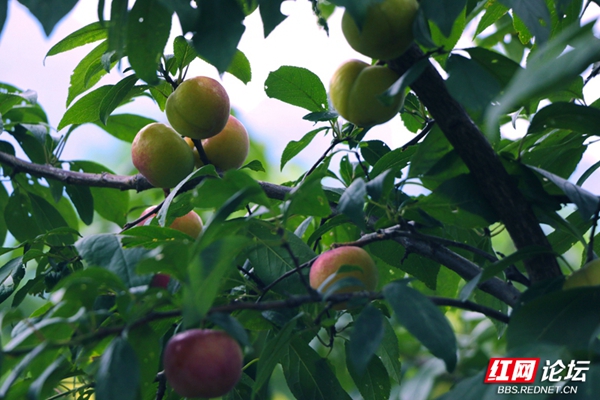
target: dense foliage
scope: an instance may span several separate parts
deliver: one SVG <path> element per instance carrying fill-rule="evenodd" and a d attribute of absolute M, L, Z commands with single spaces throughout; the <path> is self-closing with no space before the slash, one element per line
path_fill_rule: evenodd
<path fill-rule="evenodd" d="M 597 1 L 569 0 L 422 0 L 413 28 L 416 42 L 399 58 L 382 62 L 401 76 L 379 99 L 385 103 L 406 95 L 399 117 L 416 138 L 398 149 L 368 137 L 368 130 L 343 121 L 329 104 L 326 85 L 304 66 L 282 66 L 265 80 L 266 95 L 305 110 L 316 128 L 297 141 L 290 141 L 280 158 L 281 169 L 320 135 L 330 135 L 331 143 L 311 169 L 284 185 L 258 180 L 267 166 L 252 158 L 240 169 L 222 173 L 209 164 L 194 171 L 163 197 L 152 224 L 137 227 L 142 191 L 163 195 L 142 176 L 118 176 L 100 164 L 85 160 L 64 162 L 60 154 L 71 132 L 85 124 L 96 124 L 118 139 L 129 143 L 150 118 L 118 112 L 120 106 L 147 95 L 163 110 L 168 96 L 185 78 L 188 66 L 199 58 L 247 83 L 251 78 L 251 61 L 237 48 L 247 14 L 260 12 L 266 37 L 286 18 L 280 11 L 282 0 L 110 1 L 110 16 L 99 13 L 97 22 L 75 31 L 48 50 L 48 58 L 94 42 L 95 46 L 74 68 L 68 93 L 68 107 L 54 134 L 34 92 L 21 90 L 7 82 L 0 84 L 0 162 L 4 179 L 0 187 L 0 239 L 5 262 L 0 268 L 1 329 L 0 399 L 150 399 L 179 399 L 165 380 L 160 357 L 168 339 L 177 332 L 197 327 L 224 329 L 243 346 L 245 367 L 241 380 L 225 399 L 267 399 L 283 392 L 298 399 L 390 398 L 479 400 L 495 397 L 497 386 L 482 383 L 490 356 L 539 357 L 543 360 L 591 360 L 585 382 L 570 382 L 579 389 L 575 399 L 597 399 L 600 395 L 600 286 L 562 290 L 564 276 L 597 256 L 600 246 L 596 231 L 600 199 L 580 187 L 600 165 L 599 160 L 575 182 L 568 181 L 600 126 L 600 100 L 583 96 L 583 87 L 599 73 L 600 41 L 580 17 Z M 308 269 L 319 253 L 343 245 L 362 246 L 375 259 L 380 276 L 377 290 L 335 294 L 335 290 L 358 283 L 354 277 L 340 280 L 322 294 L 308 287 Z M 356 21 L 363 21 L 368 6 L 381 0 L 311 0 L 317 23 L 305 29 L 327 29 L 328 18 L 336 7 L 345 7 Z M 78 0 L 20 0 L 49 33 Z M 197 240 L 167 226 L 194 208 L 205 217 L 204 230 Z M 526 120 L 527 130 L 518 140 L 501 136 L 500 126 Z M 128 66 L 120 83 L 99 86 L 100 78 L 126 61 Z M 173 54 L 164 54 L 175 13 L 185 34 L 174 39 Z M 79 234 L 83 227 L 111 224 L 121 227 L 120 233 Z M 510 254 L 497 253 L 498 234 L 506 229 L 515 250 Z M 149 284 L 156 273 L 172 276 L 167 289 Z M 455 50 L 459 38 L 474 34 L 474 47 Z M 581 253 L 580 265 L 567 264 L 564 254 Z M 404 193 L 406 184 L 423 186 L 420 196 Z M 0 0 L 0 25 L 5 21 L 8 0 Z M 347 312 L 334 309 L 339 302 L 352 306 Z M 338 184 L 323 186 L 324 177 Z"/>

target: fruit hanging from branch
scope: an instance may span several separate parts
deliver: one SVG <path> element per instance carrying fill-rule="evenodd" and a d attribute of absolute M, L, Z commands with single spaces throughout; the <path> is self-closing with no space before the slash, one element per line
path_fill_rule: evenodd
<path fill-rule="evenodd" d="M 224 87 L 217 80 L 203 76 L 199 76 L 183 81 L 168 98 L 165 107 L 166 115 L 171 126 L 181 135 L 195 139 L 206 139 L 219 133 L 226 125 L 230 112 L 230 100 Z"/>
<path fill-rule="evenodd" d="M 216 135 L 210 138 L 202 140 L 202 145 L 205 153 L 209 161 L 217 168 L 222 171 L 226 171 L 232 169 L 239 169 L 244 163 L 248 155 L 250 143 L 247 131 L 242 123 L 234 116 L 230 116 L 228 121 L 224 129 Z M 186 137 L 186 141 L 193 150 L 196 168 L 204 165 L 192 140 Z"/>
<path fill-rule="evenodd" d="M 394 97 L 390 105 L 385 105 L 379 97 L 400 77 L 388 67 L 376 65 L 372 66 L 360 60 L 349 60 L 340 66 L 335 72 L 330 82 L 330 97 L 333 105 L 340 115 L 347 120 L 361 127 L 369 127 L 387 122 L 399 112 L 403 104 L 404 95 L 400 94 Z"/>
<path fill-rule="evenodd" d="M 132 142 L 131 155 L 133 164 L 144 177 L 154 186 L 160 188 L 172 188 L 192 172 L 194 165 L 193 153 L 181 136 L 170 127 L 161 123 L 153 123 L 146 126 L 139 131 Z"/>
<path fill-rule="evenodd" d="M 362 248 L 354 246 L 344 246 L 322 253 L 315 261 L 311 267 L 309 275 L 310 286 L 314 289 L 324 293 L 334 284 L 344 278 L 357 278 L 363 285 L 355 285 L 345 286 L 335 291 L 335 294 L 342 293 L 350 293 L 358 291 L 375 291 L 378 280 L 378 271 L 375 263 L 371 256 Z M 335 304 L 333 308 L 337 310 L 342 310 L 348 307 L 346 303 Z"/>
<path fill-rule="evenodd" d="M 381 60 L 390 60 L 398 57 L 406 51 L 414 39 L 412 28 L 419 6 L 417 0 L 384 0 L 383 2 L 372 4 L 368 9 L 361 29 L 347 10 L 342 17 L 342 31 L 347 41 L 353 49 L 366 56 Z"/>
<path fill-rule="evenodd" d="M 167 381 L 179 395 L 192 398 L 212 398 L 222 396 L 229 392 L 237 383 L 241 376 L 243 364 L 243 356 L 241 348 L 235 340 L 223 331 L 199 329 L 193 329 L 175 335 L 170 339 L 164 351 L 163 362 Z"/>
<path fill-rule="evenodd" d="M 583 287 L 600 285 L 600 259 L 596 259 L 587 263 L 582 267 L 571 274 L 566 280 L 563 286 L 563 289 L 570 289 L 579 287 Z"/>

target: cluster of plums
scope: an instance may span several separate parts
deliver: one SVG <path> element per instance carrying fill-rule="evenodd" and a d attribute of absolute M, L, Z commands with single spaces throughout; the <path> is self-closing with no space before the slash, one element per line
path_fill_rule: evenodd
<path fill-rule="evenodd" d="M 138 132 L 132 144 L 131 153 L 133 164 L 139 171 L 153 186 L 161 188 L 172 188 L 192 172 L 194 168 L 204 165 L 195 142 L 201 144 L 207 159 L 221 171 L 240 168 L 248 155 L 249 147 L 248 133 L 242 123 L 230 114 L 230 101 L 227 93 L 219 82 L 209 77 L 199 76 L 183 81 L 167 99 L 165 111 L 170 126 L 160 123 L 153 123 L 146 126 Z"/>
<path fill-rule="evenodd" d="M 348 60 L 335 71 L 330 83 L 330 96 L 332 104 L 342 117 L 360 127 L 369 127 L 387 122 L 399 112 L 404 102 L 404 94 L 398 94 L 390 104 L 384 104 L 378 97 L 400 78 L 397 73 L 382 65 L 371 65 L 359 60 Z M 416 17 L 419 5 L 417 0 L 386 0 L 369 6 L 361 29 L 356 23 L 347 10 L 342 17 L 342 31 L 349 45 L 359 53 L 377 60 L 391 60 L 400 56 L 406 51 L 413 41 L 412 25 Z"/>

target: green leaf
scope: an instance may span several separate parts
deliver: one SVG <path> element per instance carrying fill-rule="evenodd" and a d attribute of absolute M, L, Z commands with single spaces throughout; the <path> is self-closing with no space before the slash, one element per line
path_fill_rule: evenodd
<path fill-rule="evenodd" d="M 346 352 L 347 358 L 357 376 L 362 377 L 372 359 L 378 357 L 373 357 L 380 345 L 384 335 L 383 316 L 380 310 L 370 305 L 363 309 L 356 320 L 352 330 Z"/>
<path fill-rule="evenodd" d="M 110 91 L 105 95 L 100 104 L 98 113 L 101 122 L 106 125 L 110 115 L 130 93 L 138 79 L 137 75 L 130 75 L 123 79 L 115 85 L 111 87 Z"/>
<path fill-rule="evenodd" d="M 103 41 L 82 59 L 72 72 L 70 79 L 70 84 L 66 103 L 68 107 L 75 98 L 95 85 L 107 72 L 102 63 L 102 59 L 108 48 L 108 43 Z"/>
<path fill-rule="evenodd" d="M 108 50 L 117 54 L 118 54 L 118 58 L 121 58 L 126 45 L 126 41 L 128 25 L 128 0 L 112 0 L 111 3 L 110 20 L 108 40 Z"/>
<path fill-rule="evenodd" d="M 170 33 L 172 15 L 166 7 L 158 0 L 137 0 L 129 13 L 127 25 L 127 54 L 129 62 L 139 78 L 152 85 L 158 83 L 157 70 L 161 55 L 162 55 Z"/>
<path fill-rule="evenodd" d="M 387 285 L 383 288 L 383 295 L 394 311 L 397 320 L 403 326 L 435 356 L 444 360 L 448 371 L 453 371 L 457 361 L 457 349 L 456 338 L 450 324 L 444 315 L 428 298 L 417 291 L 400 282 L 394 282 Z"/>
<path fill-rule="evenodd" d="M 452 29 L 457 18 L 463 10 L 468 0 L 423 0 L 420 4 L 420 8 L 423 9 L 426 18 L 434 22 L 439 27 L 441 31 L 446 37 L 450 36 Z"/>
<path fill-rule="evenodd" d="M 305 68 L 290 66 L 282 66 L 277 70 L 270 73 L 265 83 L 265 91 L 268 96 L 296 106 L 304 108 L 312 112 L 320 112 L 328 110 L 328 104 L 326 91 L 323 84 L 317 75 Z"/>
<path fill-rule="evenodd" d="M 108 35 L 108 31 L 106 25 L 100 22 L 94 22 L 72 33 L 57 43 L 47 52 L 46 57 L 47 57 L 62 53 L 87 44 L 95 42 L 99 40 L 106 39 Z"/>
<path fill-rule="evenodd" d="M 248 243 L 248 238 L 230 235 L 215 241 L 202 250 L 199 256 L 192 260 L 188 267 L 189 280 L 189 284 L 184 286 L 184 300 L 183 313 L 185 326 L 191 326 L 198 323 L 206 314 L 212 305 L 219 291 L 225 275 L 235 268 L 235 261 L 236 257 Z"/>
<path fill-rule="evenodd" d="M 549 343 L 567 346 L 570 350 L 587 350 L 591 340 L 600 322 L 600 308 L 591 306 L 600 302 L 600 288 L 596 287 L 586 287 L 554 292 L 537 298 L 516 309 L 511 315 L 511 320 L 507 330 L 507 349 L 513 349 L 527 344 L 540 343 Z M 578 329 L 564 329 L 569 326 L 574 326 Z"/>
<path fill-rule="evenodd" d="M 361 178 L 354 181 L 344 192 L 340 198 L 338 205 L 338 211 L 346 216 L 362 230 L 367 231 L 366 227 L 364 210 L 364 206 L 367 194 L 365 181 Z"/>
<path fill-rule="evenodd" d="M 595 135 L 597 132 L 597 128 L 600 124 L 600 109 L 593 107 L 583 106 L 572 103 L 563 102 L 559 102 L 548 105 L 537 112 L 532 120 L 527 132 L 528 134 L 541 133 L 549 129 L 563 129 L 577 132 L 588 135 Z"/>
<path fill-rule="evenodd" d="M 229 65 L 226 71 L 228 73 L 239 79 L 239 80 L 245 84 L 247 84 L 251 81 L 252 77 L 251 65 L 248 59 L 244 53 L 240 50 L 236 50 L 233 59 Z"/>
<path fill-rule="evenodd" d="M 4 243 L 8 230 L 5 214 L 4 212 L 0 212 L 0 247 Z M 7 205 L 10 197 L 4 185 L 5 184 L 0 184 L 0 210 L 6 210 Z"/>
<path fill-rule="evenodd" d="M 178 70 L 182 71 L 197 57 L 197 53 L 193 47 L 193 43 L 189 40 L 188 40 L 183 36 L 179 36 L 175 38 L 173 45 L 174 55 L 177 62 L 177 66 Z"/>
<path fill-rule="evenodd" d="M 71 11 L 78 1 L 79 0 L 19 0 L 20 3 L 27 7 L 32 14 L 36 17 L 43 27 L 46 36 L 50 36 L 56 24 Z"/>
<path fill-rule="evenodd" d="M 135 353 L 138 363 L 140 372 L 139 377 L 141 399 L 147 399 L 156 396 L 156 374 L 159 369 L 161 358 L 161 336 L 151 327 L 147 325 L 142 325 L 128 332 L 127 341 Z"/>
<path fill-rule="evenodd" d="M 252 160 L 246 164 L 241 167 L 240 169 L 248 169 L 252 171 L 261 172 L 266 172 L 265 168 L 259 160 Z"/>
<path fill-rule="evenodd" d="M 382 94 L 377 97 L 385 106 L 391 106 L 397 96 L 401 96 L 405 94 L 405 90 L 417 79 L 429 64 L 426 58 L 418 61 L 413 65 Z"/>
<path fill-rule="evenodd" d="M 465 49 L 473 61 L 475 61 L 499 82 L 503 88 L 508 85 L 515 74 L 523 69 L 520 65 L 507 57 L 497 52 L 486 49 L 482 47 L 475 47 L 471 48 Z"/>
<path fill-rule="evenodd" d="M 478 186 L 470 174 L 463 174 L 447 180 L 437 187 L 430 195 L 419 197 L 417 203 L 413 206 L 419 208 L 444 223 L 465 228 L 474 228 L 488 226 L 497 220 L 496 213 L 481 193 Z"/>
<path fill-rule="evenodd" d="M 496 78 L 483 68 L 475 61 L 453 53 L 448 59 L 446 64 L 447 70 L 450 75 L 446 82 L 449 90 L 453 97 L 468 109 L 478 113 L 483 112 L 491 102 L 501 91 L 501 85 Z"/>
<path fill-rule="evenodd" d="M 287 197 L 291 201 L 286 211 L 286 216 L 299 215 L 325 217 L 331 215 L 331 208 L 322 187 L 321 180 L 323 177 L 316 173 L 306 178 L 302 183 L 291 191 Z"/>
<path fill-rule="evenodd" d="M 490 4 L 486 8 L 486 10 L 479 22 L 474 36 L 475 37 L 481 33 L 486 29 L 491 26 L 498 21 L 508 12 L 508 8 L 500 2 L 495 2 Z"/>
<path fill-rule="evenodd" d="M 57 128 L 59 131 L 68 125 L 90 123 L 95 122 L 99 120 L 100 105 L 102 101 L 112 89 L 115 85 L 106 85 L 98 88 L 82 97 L 66 111 Z"/>
<path fill-rule="evenodd" d="M 84 237 L 76 242 L 75 246 L 81 256 L 88 266 L 96 266 L 101 267 L 113 273 L 117 276 L 129 287 L 135 287 L 147 283 L 144 277 L 137 275 L 135 271 L 137 264 L 147 255 L 147 250 L 141 248 L 123 249 L 120 242 L 119 237 L 113 234 L 98 234 Z"/>
<path fill-rule="evenodd" d="M 277 231 L 277 228 L 265 222 L 259 221 L 252 221 L 248 233 L 252 237 L 254 244 L 250 246 L 245 255 L 248 258 L 254 269 L 256 274 L 263 283 L 269 284 L 286 272 L 293 270 L 296 266 L 291 256 L 287 250 L 282 247 L 283 242 L 281 236 Z M 291 250 L 299 263 L 304 263 L 316 257 L 315 253 L 310 247 L 294 234 L 286 231 L 284 234 Z M 306 289 L 299 280 L 297 273 L 274 286 L 274 291 L 293 293 L 305 293 Z M 303 273 L 307 273 L 306 269 Z"/>
<path fill-rule="evenodd" d="M 20 242 L 35 238 L 36 236 L 45 233 L 42 229 L 35 218 L 30 198 L 27 193 L 16 188 L 11 194 L 4 210 L 4 218 L 9 231 L 16 239 Z"/>
<path fill-rule="evenodd" d="M 324 400 L 350 400 L 350 396 L 345 392 L 325 359 L 321 358 L 301 337 L 294 336 L 284 351 L 281 361 L 285 378 L 288 386 L 293 395 L 299 399 Z"/>
<path fill-rule="evenodd" d="M 129 193 L 126 191 L 122 191 L 108 188 L 92 187 L 90 189 L 93 199 L 94 210 L 101 216 L 109 221 L 113 222 L 120 226 L 125 225 L 129 204 Z M 114 174 L 114 172 L 99 164 L 89 161 L 70 161 L 71 170 L 97 174 L 101 174 L 105 173 Z M 108 125 L 110 127 L 110 117 Z"/>
<path fill-rule="evenodd" d="M 93 220 L 94 210 L 93 197 L 90 188 L 85 186 L 73 185 L 66 185 L 65 188 L 66 191 L 74 205 L 81 219 L 86 225 L 90 225 Z"/>
<path fill-rule="evenodd" d="M 489 135 L 497 131 L 497 125 L 501 116 L 517 106 L 526 104 L 529 100 L 538 98 L 550 92 L 554 92 L 570 84 L 575 79 L 591 64 L 600 59 L 600 40 L 594 37 L 589 25 L 581 28 L 577 26 L 571 26 L 533 52 L 529 58 L 527 67 L 516 74 L 498 101 L 501 105 L 487 109 L 486 115 L 486 133 Z M 572 46 L 572 50 L 564 52 L 566 45 Z"/>
<path fill-rule="evenodd" d="M 37 357 L 45 350 L 47 346 L 47 341 L 36 346 L 32 351 L 28 352 L 18 364 L 13 368 L 5 379 L 0 387 L 0 398 L 5 399 L 9 390 L 10 390 L 19 377 L 29 365 Z"/>
<path fill-rule="evenodd" d="M 109 116 L 105 123 L 100 123 L 100 121 L 95 122 L 97 126 L 98 126 L 116 138 L 126 142 L 131 143 L 137 134 L 142 128 L 151 123 L 156 122 L 156 120 L 138 115 L 134 114 L 114 114 Z"/>
<path fill-rule="evenodd" d="M 394 175 L 408 165 L 416 151 L 417 151 L 415 147 L 410 147 L 406 149 L 398 148 L 386 153 L 376 161 L 370 174 L 371 177 L 376 177 L 386 170 L 390 170 L 394 171 Z"/>
<path fill-rule="evenodd" d="M 245 27 L 242 22 L 245 18 L 245 14 L 236 0 L 206 0 L 198 4 L 198 8 L 200 13 L 198 22 L 195 27 L 195 33 L 193 37 L 193 41 L 194 47 L 199 55 L 217 68 L 220 73 L 226 72 L 233 60 L 237 51 L 237 47 L 241 37 L 245 30 Z"/>
<path fill-rule="evenodd" d="M 261 388 L 270 378 L 275 367 L 283 355 L 288 346 L 296 325 L 297 319 L 295 318 L 290 321 L 275 335 L 275 331 L 272 330 L 267 333 L 267 337 L 264 348 L 262 350 L 257 365 L 256 378 L 253 387 L 253 393 L 257 393 Z"/>
<path fill-rule="evenodd" d="M 386 368 L 389 376 L 398 383 L 400 383 L 402 378 L 402 366 L 400 360 L 400 350 L 396 334 L 388 319 L 384 317 L 383 322 L 383 337 L 379 348 L 377 349 L 376 354 L 381 360 Z"/>
<path fill-rule="evenodd" d="M 264 37 L 266 38 L 280 23 L 284 21 L 287 16 L 281 13 L 280 8 L 284 0 L 259 0 L 259 9 L 261 18 L 263 23 Z"/>
<path fill-rule="evenodd" d="M 372 166 L 376 165 L 377 162 L 388 153 L 391 151 L 391 150 L 387 144 L 380 140 L 372 140 L 370 141 L 364 141 L 360 143 L 360 152 L 365 161 Z"/>
<path fill-rule="evenodd" d="M 547 42 L 550 36 L 551 20 L 551 16 L 547 6 L 545 0 L 499 0 L 506 6 L 512 8 L 514 12 L 525 24 L 527 28 L 536 38 L 539 43 Z"/>
<path fill-rule="evenodd" d="M 576 205 L 584 220 L 591 218 L 600 206 L 600 198 L 597 196 L 563 178 L 542 169 L 532 166 L 527 166 L 531 169 L 537 172 L 557 185 L 572 202 Z"/>
<path fill-rule="evenodd" d="M 346 358 L 346 362 L 348 370 L 361 395 L 364 400 L 371 400 L 386 399 L 390 398 L 391 387 L 390 378 L 384 365 L 378 357 L 372 357 L 368 363 L 365 370 L 362 374 L 357 373 L 353 365 Z M 346 342 L 346 353 L 347 355 L 351 343 Z"/>
<path fill-rule="evenodd" d="M 8 9 L 8 0 L 0 0 L 0 35 L 1 35 L 6 20 Z"/>
<path fill-rule="evenodd" d="M 112 400 L 116 399 L 125 400 L 137 400 L 139 391 L 140 375 L 140 366 L 135 352 L 131 345 L 124 339 L 120 337 L 116 337 L 111 342 L 101 356 L 98 370 L 96 374 L 95 391 L 95 398 L 98 400 Z"/>
<path fill-rule="evenodd" d="M 207 317 L 211 322 L 220 327 L 232 337 L 240 343 L 242 347 L 250 346 L 251 344 L 247 333 L 242 324 L 235 318 L 228 314 L 224 313 L 212 313 Z"/>
<path fill-rule="evenodd" d="M 520 249 L 506 257 L 503 258 L 486 267 L 481 276 L 481 282 L 485 282 L 487 280 L 503 271 L 511 265 L 523 260 L 530 258 L 537 255 L 548 254 L 548 253 L 553 254 L 547 247 L 531 245 Z"/>
<path fill-rule="evenodd" d="M 49 381 L 54 385 L 58 384 L 60 380 L 60 376 L 57 372 L 67 373 L 65 367 L 66 361 L 64 356 L 61 356 L 46 367 L 41 375 L 35 377 L 35 379 L 31 384 L 27 393 L 27 398 L 30 400 L 36 400 L 41 398 L 42 392 L 45 386 L 50 387 Z"/>
<path fill-rule="evenodd" d="M 318 133 L 329 128 L 325 127 L 322 127 L 311 131 L 306 134 L 298 141 L 293 140 L 288 143 L 285 148 L 282 154 L 280 162 L 280 171 L 282 171 L 284 166 L 293 158 L 301 152 L 305 148 L 309 145 L 316 135 Z"/>

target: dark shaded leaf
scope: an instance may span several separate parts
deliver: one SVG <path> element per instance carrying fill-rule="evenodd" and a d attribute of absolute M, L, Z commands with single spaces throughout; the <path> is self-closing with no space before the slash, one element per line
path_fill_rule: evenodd
<path fill-rule="evenodd" d="M 367 369 L 368 364 L 373 358 L 380 345 L 384 335 L 383 316 L 380 310 L 372 306 L 367 306 L 361 312 L 355 321 L 347 348 L 346 355 L 357 376 L 362 377 Z"/>
<path fill-rule="evenodd" d="M 78 1 L 79 0 L 19 0 L 20 3 L 27 7 L 32 14 L 36 17 L 42 26 L 47 37 L 50 36 L 56 24 L 71 11 Z"/>
<path fill-rule="evenodd" d="M 99 118 L 102 123 L 106 125 L 110 115 L 130 93 L 138 79 L 137 75 L 130 75 L 111 87 L 110 91 L 106 94 L 100 103 L 99 112 Z"/>
<path fill-rule="evenodd" d="M 171 14 L 167 8 L 163 6 L 159 0 L 137 0 L 129 13 L 127 25 L 127 54 L 129 62 L 139 78 L 150 84 L 157 84 L 159 81 L 157 75 L 158 64 L 162 55 L 170 33 L 171 27 Z"/>
<path fill-rule="evenodd" d="M 139 392 L 140 374 L 140 366 L 135 351 L 127 341 L 121 337 L 117 337 L 111 341 L 101 357 L 98 370 L 96 374 L 95 397 L 98 400 L 112 400 L 116 399 L 125 400 L 136 400 Z"/>
<path fill-rule="evenodd" d="M 457 361 L 457 346 L 454 332 L 444 314 L 424 295 L 400 282 L 394 282 L 387 285 L 383 288 L 383 295 L 394 311 L 397 320 L 418 340 L 431 351 L 433 355 L 444 360 L 448 371 L 453 371 Z"/>
<path fill-rule="evenodd" d="M 281 3 L 285 0 L 259 0 L 259 9 L 263 25 L 264 37 L 266 38 L 280 23 L 284 21 L 287 16 L 281 13 L 280 9 L 281 7 Z"/>
<path fill-rule="evenodd" d="M 235 56 L 240 39 L 245 30 L 243 23 L 245 15 L 236 0 L 206 0 L 198 4 L 200 14 L 198 23 L 195 27 L 195 33 L 193 37 L 194 46 L 199 55 L 217 68 L 220 73 L 225 72 L 231 64 Z"/>
<path fill-rule="evenodd" d="M 600 323 L 600 307 L 591 307 L 600 301 L 600 288 L 596 286 L 554 292 L 537 298 L 516 309 L 511 316 L 511 320 L 507 330 L 507 346 L 509 350 L 529 344 L 540 343 L 550 343 L 565 346 L 573 350 L 587 350 L 594 333 Z M 576 329 L 564 329 L 569 326 L 576 327 Z"/>
<path fill-rule="evenodd" d="M 444 36 L 450 36 L 452 29 L 457 18 L 463 10 L 468 0 L 423 0 L 420 4 L 421 10 L 422 8 L 427 19 L 433 21 L 440 29 Z"/>
<path fill-rule="evenodd" d="M 361 178 L 354 181 L 344 192 L 340 198 L 338 205 L 338 211 L 346 216 L 362 230 L 366 231 L 364 208 L 367 192 L 365 181 Z"/>
<path fill-rule="evenodd" d="M 283 368 L 284 375 L 288 386 L 295 397 L 299 399 L 324 400 L 350 400 L 350 396 L 345 392 L 325 359 L 321 358 L 307 343 L 298 336 L 294 336 L 291 340 L 288 346 L 284 349 L 282 357 L 280 361 Z"/>
<path fill-rule="evenodd" d="M 527 166 L 537 172 L 557 185 L 572 202 L 576 205 L 584 220 L 591 218 L 600 206 L 600 197 L 596 196 L 584 189 L 556 175 L 542 169 L 531 166 Z"/>
<path fill-rule="evenodd" d="M 543 108 L 536 113 L 528 129 L 528 134 L 541 133 L 548 129 L 563 129 L 577 132 L 589 135 L 595 135 L 597 132 L 597 127 L 600 126 L 600 109 L 593 107 L 583 106 L 572 103 L 562 102 L 557 102 L 549 105 Z"/>

